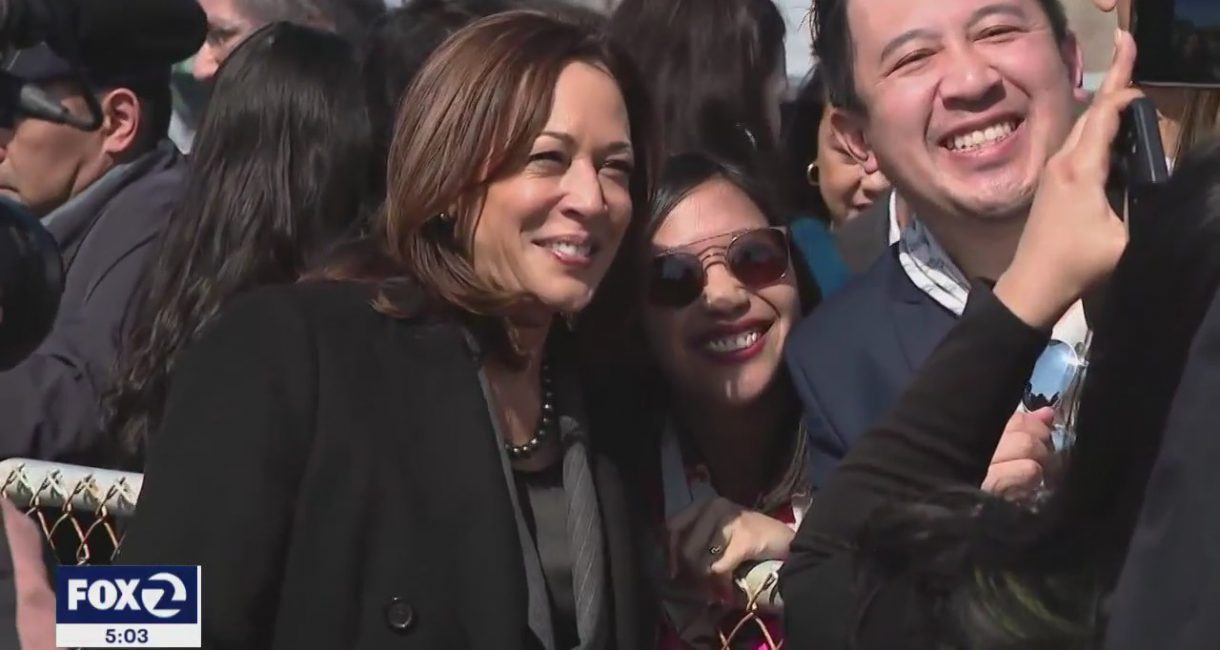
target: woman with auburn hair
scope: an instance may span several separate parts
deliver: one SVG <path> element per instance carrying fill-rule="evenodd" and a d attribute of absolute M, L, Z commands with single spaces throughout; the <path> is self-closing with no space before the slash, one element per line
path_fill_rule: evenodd
<path fill-rule="evenodd" d="M 647 101 L 623 54 L 590 28 L 535 12 L 509 12 L 478 21 L 453 35 L 424 67 L 403 100 L 390 153 L 387 203 L 377 242 L 386 260 L 362 268 L 397 271 L 395 275 L 262 289 L 234 302 L 183 357 L 174 373 L 163 418 L 150 442 L 144 488 L 120 558 L 128 563 L 201 565 L 208 582 L 201 613 L 205 648 L 643 648 L 656 630 L 634 544 L 635 529 L 617 469 L 590 441 L 574 371 L 569 323 L 591 303 L 625 236 L 639 227 L 633 209 L 646 201 L 651 167 Z"/>

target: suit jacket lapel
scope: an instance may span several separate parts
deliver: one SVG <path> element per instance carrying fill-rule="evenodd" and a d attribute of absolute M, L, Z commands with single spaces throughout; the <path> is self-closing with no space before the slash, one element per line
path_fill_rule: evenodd
<path fill-rule="evenodd" d="M 889 302 L 893 316 L 891 322 L 908 371 L 913 374 L 931 354 L 952 328 L 958 318 L 917 288 L 907 276 L 898 261 L 896 249 L 892 246 L 885 254 L 890 255 Z"/>

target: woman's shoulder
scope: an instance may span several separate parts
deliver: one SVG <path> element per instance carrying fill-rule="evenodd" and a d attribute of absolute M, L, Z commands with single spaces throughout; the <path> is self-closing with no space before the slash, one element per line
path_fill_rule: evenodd
<path fill-rule="evenodd" d="M 348 332 L 396 319 L 378 310 L 379 288 L 374 284 L 350 281 L 314 281 L 259 287 L 245 292 L 226 305 L 218 321 L 218 327 L 262 329 L 275 326 L 284 326 L 290 323 L 315 331 L 340 330 Z"/>
<path fill-rule="evenodd" d="M 437 347 L 440 338 L 465 341 L 463 330 L 455 320 L 426 307 L 410 288 L 342 280 L 326 280 L 262 287 L 244 293 L 227 305 L 209 335 L 214 338 L 252 337 L 273 348 L 306 346 L 315 349 L 340 349 L 349 354 L 363 348 L 385 351 L 407 346 Z"/>

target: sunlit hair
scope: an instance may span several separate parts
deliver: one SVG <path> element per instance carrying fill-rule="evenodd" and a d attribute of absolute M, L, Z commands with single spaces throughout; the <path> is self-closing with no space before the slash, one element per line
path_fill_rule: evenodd
<path fill-rule="evenodd" d="M 476 274 L 471 257 L 474 234 L 480 218 L 498 218 L 493 214 L 480 214 L 488 184 L 521 171 L 535 140 L 548 120 L 559 75 L 569 63 L 584 62 L 604 70 L 617 82 L 628 111 L 635 165 L 629 188 L 636 215 L 646 206 L 654 148 L 651 136 L 648 101 L 630 61 L 616 46 L 589 25 L 532 11 L 513 11 L 483 19 L 457 32 L 426 63 L 403 98 L 389 154 L 386 202 L 376 235 L 385 253 L 431 299 L 469 318 L 494 349 L 513 356 L 514 332 L 504 317 L 506 310 L 530 298 L 507 290 Z M 400 299 L 397 291 L 384 288 L 375 306 L 386 314 L 404 316 L 416 307 L 413 301 Z M 638 230 L 640 219 L 632 218 L 627 237 Z M 609 276 L 624 263 L 617 257 Z"/>

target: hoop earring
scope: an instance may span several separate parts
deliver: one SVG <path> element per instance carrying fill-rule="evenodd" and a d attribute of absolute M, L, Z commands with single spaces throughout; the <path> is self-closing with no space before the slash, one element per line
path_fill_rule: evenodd
<path fill-rule="evenodd" d="M 562 317 L 570 333 L 576 331 L 577 320 L 578 312 L 564 312 Z"/>
<path fill-rule="evenodd" d="M 820 181 L 819 168 L 816 161 L 808 164 L 806 171 L 806 180 L 809 185 L 815 188 L 820 188 Z"/>

